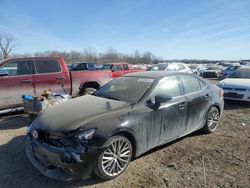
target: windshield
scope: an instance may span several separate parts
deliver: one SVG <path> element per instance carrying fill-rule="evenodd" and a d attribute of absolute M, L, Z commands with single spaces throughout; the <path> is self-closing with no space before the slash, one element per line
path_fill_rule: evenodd
<path fill-rule="evenodd" d="M 142 97 L 146 91 L 150 88 L 154 81 L 155 80 L 150 78 L 132 77 L 120 77 L 113 80 L 101 88 L 92 95 L 111 99 L 116 100 L 132 103 L 137 103 Z"/>
<path fill-rule="evenodd" d="M 158 71 L 165 70 L 165 68 L 169 65 L 167 64 L 159 64 L 154 66 L 153 66 L 148 69 L 147 71 Z"/>
<path fill-rule="evenodd" d="M 243 78 L 250 79 L 250 69 L 239 69 L 235 71 L 230 77 L 231 78 Z"/>

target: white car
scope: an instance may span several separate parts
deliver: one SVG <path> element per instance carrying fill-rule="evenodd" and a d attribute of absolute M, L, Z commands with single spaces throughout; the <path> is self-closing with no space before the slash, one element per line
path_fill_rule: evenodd
<path fill-rule="evenodd" d="M 193 73 L 192 71 L 186 64 L 182 63 L 159 63 L 161 64 L 157 64 L 153 66 L 146 70 L 149 71 L 171 71 L 180 72 Z"/>
<path fill-rule="evenodd" d="M 224 99 L 237 100 L 246 101 L 250 101 L 250 68 L 242 68 L 244 67 L 237 69 L 230 77 L 223 80 L 217 85 L 222 88 L 223 88 L 224 92 Z"/>

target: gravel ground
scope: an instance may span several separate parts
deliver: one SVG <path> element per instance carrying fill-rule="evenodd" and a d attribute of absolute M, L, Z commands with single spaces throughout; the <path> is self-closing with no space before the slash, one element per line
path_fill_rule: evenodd
<path fill-rule="evenodd" d="M 78 181 L 70 184 L 63 182 L 51 180 L 41 175 L 30 163 L 26 157 L 24 152 L 25 142 L 25 134 L 28 123 L 28 119 L 26 115 L 22 114 L 10 114 L 0 117 L 0 183 L 1 187 L 86 187 L 183 187 L 250 187 L 250 103 L 225 101 L 225 110 L 218 129 L 215 133 L 207 135 L 197 132 L 172 143 L 159 147 L 132 161 L 124 174 L 114 180 L 103 182 L 96 178 L 92 178 L 84 181 Z"/>

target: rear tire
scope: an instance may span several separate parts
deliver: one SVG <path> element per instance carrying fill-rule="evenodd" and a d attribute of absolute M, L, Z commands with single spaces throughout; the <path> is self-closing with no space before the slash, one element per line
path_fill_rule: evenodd
<path fill-rule="evenodd" d="M 113 136 L 105 142 L 104 147 L 108 148 L 100 154 L 95 162 L 94 168 L 93 170 L 95 175 L 104 180 L 109 180 L 117 177 L 123 173 L 126 169 L 132 157 L 132 146 L 130 142 L 126 137 L 120 136 Z"/>
<path fill-rule="evenodd" d="M 208 133 L 208 134 L 213 132 L 217 129 L 220 117 L 220 113 L 218 109 L 218 108 L 213 106 L 209 111 L 208 114 L 205 125 L 204 126 L 202 129 L 203 132 Z"/>

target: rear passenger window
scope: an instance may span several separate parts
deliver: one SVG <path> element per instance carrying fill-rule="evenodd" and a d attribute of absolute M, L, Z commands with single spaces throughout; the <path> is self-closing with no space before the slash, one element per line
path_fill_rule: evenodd
<path fill-rule="evenodd" d="M 129 70 L 129 66 L 126 64 L 124 64 L 123 67 L 124 70 Z"/>
<path fill-rule="evenodd" d="M 156 87 L 153 91 L 150 98 L 152 102 L 155 102 L 155 96 L 158 94 L 168 95 L 172 97 L 175 97 L 180 96 L 180 90 L 178 81 L 176 77 L 167 77 L 169 78 L 164 78 L 160 80 Z"/>
<path fill-rule="evenodd" d="M 200 82 L 199 80 L 191 76 L 188 76 L 185 75 L 181 76 L 181 78 L 183 83 L 184 89 L 184 93 L 187 94 L 197 92 L 201 90 L 201 87 L 199 82 Z"/>
<path fill-rule="evenodd" d="M 36 69 L 38 74 L 45 73 L 52 73 L 61 72 L 61 68 L 59 63 L 55 60 L 36 60 L 35 63 Z"/>

